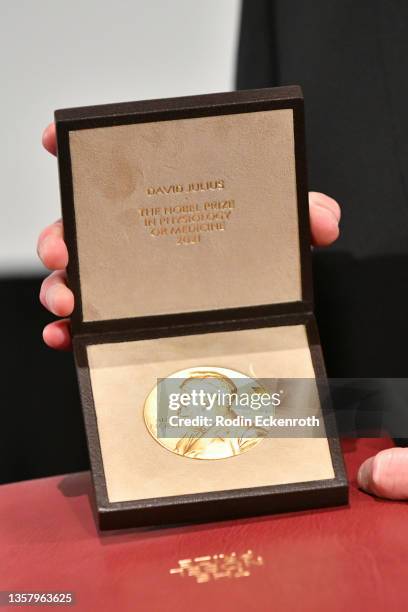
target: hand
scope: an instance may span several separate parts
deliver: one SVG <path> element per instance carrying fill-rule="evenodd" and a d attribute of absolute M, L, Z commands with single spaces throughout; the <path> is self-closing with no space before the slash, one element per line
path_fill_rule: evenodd
<path fill-rule="evenodd" d="M 66 350 L 71 347 L 70 327 L 68 318 L 74 307 L 74 295 L 67 286 L 65 269 L 68 262 L 68 252 L 64 241 L 62 221 L 58 220 L 43 230 L 39 237 L 37 251 L 40 258 L 45 266 L 53 272 L 43 281 L 40 293 L 40 301 L 45 308 L 55 315 L 63 318 L 47 325 L 43 331 L 44 342 L 51 348 Z M 310 192 L 309 201 L 312 241 L 315 246 L 327 246 L 336 240 L 339 234 L 340 208 L 336 201 L 322 193 Z M 56 156 L 56 143 L 55 124 L 50 124 L 43 133 L 42 142 L 45 149 Z"/>

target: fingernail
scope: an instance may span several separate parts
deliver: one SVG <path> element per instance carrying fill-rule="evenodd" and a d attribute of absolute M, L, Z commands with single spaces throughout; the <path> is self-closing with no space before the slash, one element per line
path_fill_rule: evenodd
<path fill-rule="evenodd" d="M 58 291 L 59 290 L 57 286 L 52 286 L 47 290 L 45 298 L 47 305 L 49 309 L 53 314 L 57 314 L 56 309 L 56 299 Z"/>
<path fill-rule="evenodd" d="M 46 247 L 50 240 L 51 236 L 46 236 L 39 244 L 37 250 L 38 256 L 39 256 L 41 260 L 43 260 L 45 255 Z"/>
<path fill-rule="evenodd" d="M 323 204 L 319 202 L 315 202 L 314 205 L 326 211 L 330 216 L 333 220 L 335 222 L 336 226 L 339 226 L 340 218 L 340 216 L 334 212 L 334 210 L 330 207 Z"/>
<path fill-rule="evenodd" d="M 358 472 L 357 479 L 359 487 L 368 492 L 370 492 L 371 478 L 372 470 L 372 466 L 374 458 L 372 457 L 364 462 L 360 467 Z"/>

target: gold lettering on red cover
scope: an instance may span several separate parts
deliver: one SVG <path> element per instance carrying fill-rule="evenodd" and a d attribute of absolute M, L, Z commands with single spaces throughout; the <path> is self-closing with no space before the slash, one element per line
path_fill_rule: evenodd
<path fill-rule="evenodd" d="M 252 550 L 249 550 L 241 555 L 234 553 L 203 556 L 192 559 L 184 559 L 178 561 L 178 567 L 170 569 L 168 573 L 184 577 L 191 577 L 195 578 L 197 583 L 204 583 L 222 578 L 236 578 L 247 577 L 251 575 L 251 568 L 264 565 L 262 556 L 255 556 Z"/>

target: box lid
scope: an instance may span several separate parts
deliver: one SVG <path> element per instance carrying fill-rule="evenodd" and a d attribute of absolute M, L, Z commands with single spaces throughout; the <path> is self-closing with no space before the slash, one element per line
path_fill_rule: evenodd
<path fill-rule="evenodd" d="M 277 313 L 310 311 L 312 306 L 312 285 L 310 275 L 310 249 L 302 93 L 298 86 L 60 110 L 55 113 L 64 228 L 70 256 L 68 272 L 69 282 L 75 293 L 74 332 L 106 325 L 112 326 L 187 314 L 207 312 L 246 317 L 248 312 Z"/>

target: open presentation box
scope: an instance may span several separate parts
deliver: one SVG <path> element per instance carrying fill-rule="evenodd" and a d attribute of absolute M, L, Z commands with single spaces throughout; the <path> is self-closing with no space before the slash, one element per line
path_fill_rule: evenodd
<path fill-rule="evenodd" d="M 315 379 L 318 391 L 324 383 L 325 372 L 313 311 L 310 241 L 304 134 L 303 101 L 300 87 L 288 87 L 69 109 L 56 111 L 57 141 L 64 230 L 69 252 L 68 280 L 75 295 L 72 335 L 95 488 L 100 528 L 105 529 L 246 516 L 342 504 L 347 502 L 347 484 L 333 417 L 324 399 L 320 407 L 326 433 L 317 437 L 268 438 L 247 453 L 225 459 L 199 461 L 169 452 L 149 434 L 143 418 L 144 401 L 158 380 L 185 368 L 208 365 L 250 373 L 251 377 Z"/>

